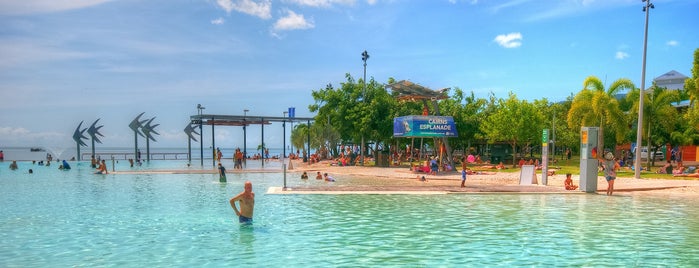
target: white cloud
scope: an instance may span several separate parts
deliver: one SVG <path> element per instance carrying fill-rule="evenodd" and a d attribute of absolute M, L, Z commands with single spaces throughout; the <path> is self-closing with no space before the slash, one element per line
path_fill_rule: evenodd
<path fill-rule="evenodd" d="M 680 44 L 675 40 L 671 40 L 667 42 L 666 45 L 669 46 L 676 46 Z"/>
<path fill-rule="evenodd" d="M 497 36 L 494 40 L 496 42 L 501 46 L 507 48 L 516 48 L 521 46 L 522 44 L 521 39 L 522 41 L 522 37 L 521 33 L 517 32 L 516 33 L 502 34 Z"/>
<path fill-rule="evenodd" d="M 224 24 L 225 20 L 224 19 L 219 17 L 220 18 L 214 19 L 216 20 L 211 20 L 211 24 L 217 25 L 221 25 Z"/>
<path fill-rule="evenodd" d="M 44 13 L 57 12 L 88 7 L 103 4 L 112 0 L 24 0 L 20 1 L 6 0 L 0 0 L 0 14 L 6 14 L 17 15 L 21 14 Z"/>
<path fill-rule="evenodd" d="M 355 4 L 355 0 L 287 0 L 286 2 L 292 3 L 303 6 L 318 7 L 329 7 L 335 5 L 333 4 L 348 5 L 353 5 Z M 371 5 L 372 5 L 377 1 L 375 0 L 367 0 L 367 2 Z"/>
<path fill-rule="evenodd" d="M 296 13 L 290 10 L 285 10 L 286 15 L 278 20 L 273 26 L 274 30 L 296 30 L 314 28 L 315 26 L 312 20 L 306 20 L 304 16 Z"/>
<path fill-rule="evenodd" d="M 51 132 L 33 132 L 25 128 L 21 127 L 0 127 L 0 143 L 7 144 L 13 144 L 34 146 L 36 145 L 51 144 L 55 145 L 57 141 L 65 139 L 67 135 L 63 133 Z"/>
<path fill-rule="evenodd" d="M 233 10 L 264 19 L 268 19 L 271 18 L 271 0 L 263 0 L 258 2 L 251 0 L 238 0 L 234 2 L 231 0 L 216 0 L 218 5 L 229 13 Z"/>
<path fill-rule="evenodd" d="M 89 58 L 89 57 L 93 56 L 87 53 L 68 50 L 62 48 L 54 42 L 47 42 L 30 39 L 11 39 L 0 38 L 0 58 L 3 59 L 0 63 L 0 69 L 7 68 L 12 68 L 20 65 L 38 62 L 72 60 Z"/>
<path fill-rule="evenodd" d="M 625 52 L 621 51 L 617 51 L 615 55 L 615 58 L 621 60 L 622 60 L 629 57 L 629 54 Z"/>

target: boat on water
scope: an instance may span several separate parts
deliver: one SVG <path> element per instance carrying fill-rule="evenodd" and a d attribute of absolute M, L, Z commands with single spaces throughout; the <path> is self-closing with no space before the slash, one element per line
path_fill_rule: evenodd
<path fill-rule="evenodd" d="M 38 147 L 34 147 L 30 148 L 30 151 L 33 152 L 44 152 L 45 150 L 45 149 Z"/>

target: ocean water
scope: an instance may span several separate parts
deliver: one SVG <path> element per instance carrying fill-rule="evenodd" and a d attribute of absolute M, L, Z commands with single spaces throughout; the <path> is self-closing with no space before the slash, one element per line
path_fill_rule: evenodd
<path fill-rule="evenodd" d="M 5 161 L 10 161 L 14 160 L 23 161 L 35 161 L 46 160 L 47 154 L 51 154 L 54 161 L 58 159 L 68 159 L 77 158 L 77 147 L 35 147 L 42 151 L 31 151 L 31 147 L 0 147 L 4 154 Z M 187 160 L 188 148 L 150 148 L 151 160 Z M 134 148 L 122 147 L 100 147 L 95 150 L 96 155 L 104 159 L 110 159 L 113 157 L 117 160 L 121 160 L 134 159 Z M 89 160 L 91 155 L 92 149 L 89 147 L 81 147 L 80 154 L 82 160 Z M 236 148 L 228 148 L 222 147 L 221 150 L 224 158 L 232 158 Z M 198 160 L 202 158 L 199 146 L 192 146 L 191 158 Z M 211 148 L 205 147 L 203 153 L 203 159 L 212 159 L 213 155 Z M 283 152 L 282 148 L 269 148 L 270 156 L 280 156 Z M 248 157 L 261 152 L 255 148 L 247 148 Z M 143 160 L 147 159 L 145 145 L 138 148 L 141 151 Z M 288 156 L 291 150 L 285 150 Z"/>
<path fill-rule="evenodd" d="M 121 174 L 95 175 L 86 162 L 75 163 L 69 172 L 21 161 L 19 170 L 9 171 L 5 160 L 0 166 L 0 267 L 145 267 L 200 266 L 221 267 L 414 267 L 550 266 L 699 267 L 699 208 L 692 199 L 629 196 L 526 194 L 374 195 L 266 195 L 267 187 L 283 185 L 283 173 L 228 173 L 228 183 L 219 183 L 217 174 Z M 245 180 L 251 180 L 257 198 L 253 225 L 240 225 L 228 202 L 229 198 L 241 191 Z M 159 161 L 138 168 L 155 170 L 188 167 L 184 161 Z M 296 173 L 290 173 L 287 179 L 290 187 L 308 183 L 334 185 L 313 180 L 302 182 Z M 119 170 L 131 169 L 121 161 L 115 168 Z M 352 178 L 341 177 L 343 185 L 351 184 Z"/>

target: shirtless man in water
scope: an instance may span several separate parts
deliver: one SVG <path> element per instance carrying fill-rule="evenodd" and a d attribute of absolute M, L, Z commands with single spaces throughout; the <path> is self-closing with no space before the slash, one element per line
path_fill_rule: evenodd
<path fill-rule="evenodd" d="M 252 191 L 252 184 L 250 181 L 246 181 L 244 187 L 244 191 L 240 193 L 234 197 L 230 199 L 230 204 L 238 217 L 239 215 L 239 223 L 252 223 L 253 212 L 254 208 L 254 194 Z M 237 200 L 240 204 L 240 211 L 236 205 Z"/>

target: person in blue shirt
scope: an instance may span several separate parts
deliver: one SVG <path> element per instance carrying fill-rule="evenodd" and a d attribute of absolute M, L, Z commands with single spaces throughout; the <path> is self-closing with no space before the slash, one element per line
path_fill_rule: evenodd
<path fill-rule="evenodd" d="M 63 170 L 70 170 L 71 168 L 67 161 L 66 160 L 62 160 L 62 164 L 59 168 Z"/>

